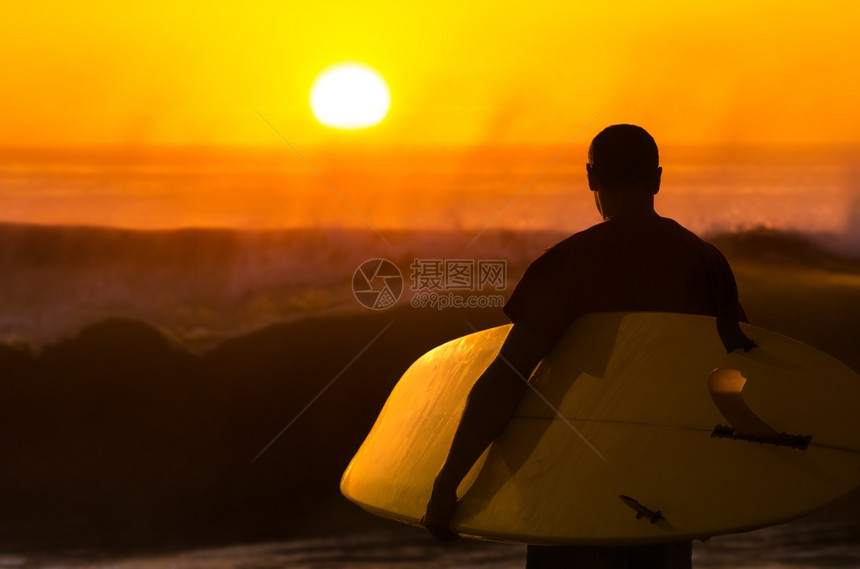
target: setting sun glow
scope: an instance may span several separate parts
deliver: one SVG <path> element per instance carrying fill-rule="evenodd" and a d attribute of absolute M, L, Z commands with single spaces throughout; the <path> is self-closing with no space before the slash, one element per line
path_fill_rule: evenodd
<path fill-rule="evenodd" d="M 343 129 L 357 129 L 376 125 L 384 119 L 390 106 L 390 94 L 384 79 L 372 68 L 363 64 L 353 63 L 342 63 L 327 68 L 315 80 L 311 90 L 310 103 L 314 115 L 323 125 Z"/>
<path fill-rule="evenodd" d="M 154 0 L 131 2 L 6 1 L 0 23 L 0 62 L 4 78 L 0 112 L 0 223 L 113 226 L 149 229 L 199 226 L 257 228 L 334 226 L 425 229 L 501 227 L 574 230 L 592 223 L 596 214 L 583 170 L 589 141 L 606 125 L 630 122 L 644 126 L 657 140 L 665 170 L 659 211 L 700 232 L 762 225 L 850 235 L 860 244 L 860 76 L 856 2 L 787 0 L 688 2 L 674 0 L 601 2 L 437 1 L 299 2 L 207 3 Z"/>

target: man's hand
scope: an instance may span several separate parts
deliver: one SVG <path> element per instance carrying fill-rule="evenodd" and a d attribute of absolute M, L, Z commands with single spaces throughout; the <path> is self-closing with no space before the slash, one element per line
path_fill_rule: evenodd
<path fill-rule="evenodd" d="M 437 481 L 434 485 L 426 511 L 420 522 L 438 540 L 442 542 L 451 542 L 457 540 L 460 536 L 449 528 L 457 505 L 456 488 Z"/>

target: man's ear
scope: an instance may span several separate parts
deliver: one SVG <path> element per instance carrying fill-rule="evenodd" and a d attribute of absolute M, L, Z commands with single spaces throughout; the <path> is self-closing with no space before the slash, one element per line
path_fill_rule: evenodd
<path fill-rule="evenodd" d="M 599 183 L 594 172 L 592 165 L 586 164 L 587 177 L 589 189 L 592 191 L 597 191 L 599 188 Z"/>
<path fill-rule="evenodd" d="M 656 174 L 655 186 L 653 190 L 653 195 L 655 195 L 659 192 L 661 181 L 662 171 L 662 167 L 658 167 Z"/>

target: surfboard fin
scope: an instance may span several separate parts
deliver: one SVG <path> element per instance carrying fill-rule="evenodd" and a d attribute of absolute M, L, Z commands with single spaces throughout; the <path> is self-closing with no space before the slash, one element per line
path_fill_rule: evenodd
<path fill-rule="evenodd" d="M 647 518 L 651 524 L 654 524 L 661 520 L 665 519 L 660 511 L 654 511 L 648 508 L 633 498 L 623 495 L 619 495 L 619 497 L 623 503 L 632 509 L 636 512 L 636 519 Z"/>
<path fill-rule="evenodd" d="M 794 435 L 778 432 L 754 413 L 744 401 L 742 390 L 747 380 L 740 371 L 728 368 L 718 368 L 711 373 L 708 380 L 708 388 L 713 401 L 721 413 L 729 422 L 731 426 L 717 425 L 711 433 L 711 438 L 726 438 L 779 446 L 786 446 L 803 450 L 809 446 L 812 436 Z"/>
<path fill-rule="evenodd" d="M 728 353 L 732 353 L 735 349 L 743 349 L 746 353 L 758 345 L 755 342 L 744 334 L 740 327 L 737 312 L 724 312 L 717 317 L 717 328 L 719 336 Z"/>

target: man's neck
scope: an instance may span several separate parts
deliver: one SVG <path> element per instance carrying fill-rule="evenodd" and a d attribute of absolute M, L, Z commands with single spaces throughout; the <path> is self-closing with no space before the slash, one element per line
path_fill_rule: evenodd
<path fill-rule="evenodd" d="M 624 201 L 608 204 L 609 207 L 605 207 L 602 212 L 605 219 L 610 219 L 615 217 L 624 216 L 637 215 L 656 216 L 657 214 L 654 208 L 653 198 L 643 203 Z"/>
<path fill-rule="evenodd" d="M 654 194 L 646 191 L 636 191 L 632 189 L 607 190 L 602 189 L 597 192 L 596 199 L 599 211 L 605 220 L 620 215 L 644 214 L 649 215 L 656 215 L 654 208 Z"/>

